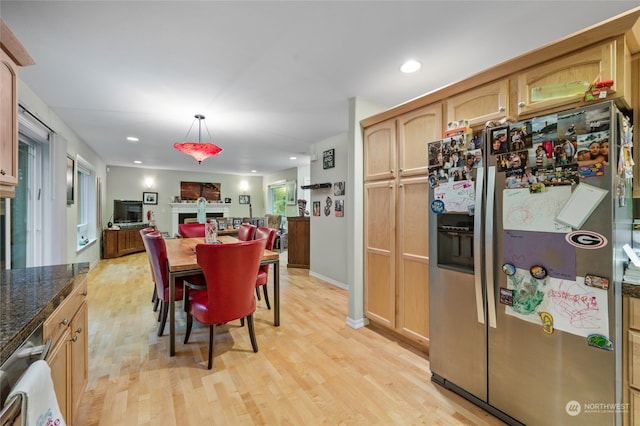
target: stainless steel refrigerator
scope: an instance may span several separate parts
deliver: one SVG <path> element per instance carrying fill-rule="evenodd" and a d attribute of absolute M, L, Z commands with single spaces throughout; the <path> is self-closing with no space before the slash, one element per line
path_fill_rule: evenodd
<path fill-rule="evenodd" d="M 622 246 L 631 242 L 631 190 L 629 178 L 630 124 L 614 103 L 610 101 L 488 128 L 474 138 L 464 134 L 428 143 L 430 175 L 430 365 L 433 381 L 456 392 L 510 424 L 547 425 L 621 425 L 621 413 L 629 407 L 622 404 L 621 282 L 626 258 Z"/>

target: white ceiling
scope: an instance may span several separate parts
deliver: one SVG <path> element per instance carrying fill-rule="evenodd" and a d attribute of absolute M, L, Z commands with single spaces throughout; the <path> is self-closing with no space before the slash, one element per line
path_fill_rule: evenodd
<path fill-rule="evenodd" d="M 348 130 L 348 100 L 354 96 L 389 108 L 638 6 L 639 1 L 291 1 L 0 1 L 0 15 L 36 61 L 36 65 L 21 69 L 20 78 L 65 122 L 110 165 L 134 166 L 133 160 L 143 161 L 141 167 L 222 173 L 248 174 L 255 169 L 260 176 L 308 163 L 310 145 Z M 219 155 L 198 165 L 192 158 L 173 149 L 173 142 L 184 140 L 196 114 L 203 114 L 213 141 L 225 150 Z M 397 68 L 408 58 L 419 59 L 425 66 L 416 74 L 404 75 Z M 197 142 L 197 123 L 188 136 Z M 139 136 L 139 143 L 126 142 L 126 136 Z M 210 138 L 203 127 L 203 141 Z"/>

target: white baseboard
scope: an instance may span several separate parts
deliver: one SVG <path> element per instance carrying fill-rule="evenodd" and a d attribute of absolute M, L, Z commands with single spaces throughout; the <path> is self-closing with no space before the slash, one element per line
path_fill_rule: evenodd
<path fill-rule="evenodd" d="M 345 284 L 334 280 L 330 278 L 316 273 L 312 271 L 309 271 L 309 276 L 312 276 L 328 283 L 335 286 L 345 290 L 348 290 L 348 285 Z"/>
<path fill-rule="evenodd" d="M 358 329 L 364 327 L 369 324 L 369 320 L 367 318 L 355 319 L 348 317 L 347 316 L 346 324 L 350 327 L 354 329 Z"/>

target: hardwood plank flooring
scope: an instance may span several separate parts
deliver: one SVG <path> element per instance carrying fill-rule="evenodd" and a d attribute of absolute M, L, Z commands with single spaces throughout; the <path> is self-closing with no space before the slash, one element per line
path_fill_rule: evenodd
<path fill-rule="evenodd" d="M 162 337 L 156 335 L 158 323 L 151 302 L 152 287 L 148 261 L 144 252 L 115 259 L 103 260 L 89 273 L 89 377 L 86 391 L 81 400 L 76 425 L 194 425 L 433 425 L 502 425 L 501 421 L 458 396 L 431 383 L 427 356 L 410 349 L 366 327 L 356 330 L 345 325 L 347 314 L 347 292 L 308 275 L 307 269 L 286 269 L 286 253 L 281 254 L 281 327 L 273 327 L 273 312 L 266 309 L 264 300 L 258 302 L 255 321 L 259 352 L 253 354 L 247 330 L 235 322 L 219 327 L 217 331 L 213 370 L 207 370 L 208 329 L 195 322 L 189 344 L 182 344 L 185 320 L 181 304 L 177 305 L 176 357 L 169 357 L 168 324 Z"/>

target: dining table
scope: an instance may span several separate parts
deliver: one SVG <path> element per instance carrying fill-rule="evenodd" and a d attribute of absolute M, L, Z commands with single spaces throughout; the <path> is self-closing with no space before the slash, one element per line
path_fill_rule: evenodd
<path fill-rule="evenodd" d="M 178 238 L 165 240 L 167 255 L 170 282 L 169 303 L 170 354 L 170 356 L 175 356 L 175 284 L 176 278 L 200 273 L 203 271 L 198 264 L 195 249 L 196 245 L 204 242 L 204 238 L 200 237 L 193 238 Z M 279 279 L 279 254 L 270 250 L 265 249 L 260 264 L 265 265 L 274 264 L 273 274 L 274 296 L 274 326 L 280 326 Z M 219 235 L 217 239 L 218 243 L 228 244 L 240 242 L 237 238 L 227 235 Z"/>

